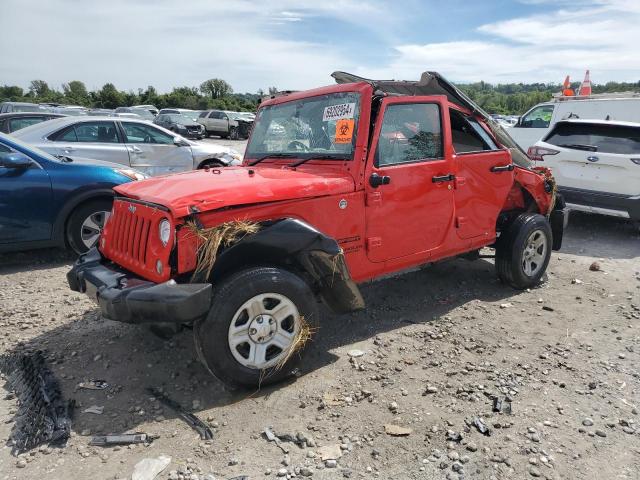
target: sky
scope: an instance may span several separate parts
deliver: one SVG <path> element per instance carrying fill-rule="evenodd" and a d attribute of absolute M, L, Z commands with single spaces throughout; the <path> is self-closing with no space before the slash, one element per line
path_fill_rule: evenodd
<path fill-rule="evenodd" d="M 152 85 L 161 93 L 179 86 L 197 86 L 208 78 L 224 78 L 238 92 L 252 92 L 274 86 L 280 89 L 306 89 L 333 83 L 329 73 L 340 69 L 369 78 L 417 80 L 423 70 L 436 70 L 454 82 L 488 81 L 492 83 L 525 82 L 561 83 L 568 73 L 574 81 L 582 80 L 585 70 L 590 68 L 592 82 L 640 81 L 640 27 L 640 0 L 257 0 L 110 0 L 104 3 L 87 0 L 0 0 L 0 84 L 27 86 L 32 79 L 43 79 L 55 88 L 71 80 L 83 80 L 89 89 L 97 89 L 109 81 L 122 90 L 135 90 Z"/>

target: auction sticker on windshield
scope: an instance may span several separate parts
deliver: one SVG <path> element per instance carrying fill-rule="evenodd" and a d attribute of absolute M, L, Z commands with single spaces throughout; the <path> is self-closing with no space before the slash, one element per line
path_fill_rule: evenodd
<path fill-rule="evenodd" d="M 345 103 L 343 104 L 333 105 L 324 108 L 323 121 L 328 121 L 353 118 L 355 110 L 355 103 Z"/>

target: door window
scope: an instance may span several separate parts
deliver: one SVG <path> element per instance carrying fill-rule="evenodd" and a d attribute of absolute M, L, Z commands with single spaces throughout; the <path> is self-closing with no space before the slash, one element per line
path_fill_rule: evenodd
<path fill-rule="evenodd" d="M 429 161 L 443 158 L 442 132 L 441 125 L 441 117 L 439 105 L 424 103 L 422 104 L 391 104 L 385 110 L 384 117 L 376 150 L 375 161 L 376 166 L 387 166 L 420 161 Z"/>
<path fill-rule="evenodd" d="M 489 134 L 487 133 L 476 119 L 461 112 L 454 110 L 450 110 L 450 117 L 453 147 L 456 153 L 464 153 L 496 150 L 499 148 Z"/>
<path fill-rule="evenodd" d="M 222 112 L 214 112 L 216 111 L 209 113 L 209 118 L 214 119 L 222 119 Z"/>
<path fill-rule="evenodd" d="M 130 143 L 165 144 L 174 144 L 174 137 L 164 132 L 149 125 L 135 123 L 123 122 L 122 125 L 125 132 L 127 142 Z"/>
<path fill-rule="evenodd" d="M 543 105 L 535 108 L 528 113 L 524 115 L 517 126 L 521 128 L 548 128 L 550 124 L 554 108 L 554 105 Z"/>
<path fill-rule="evenodd" d="M 35 124 L 40 123 L 46 119 L 45 117 L 21 117 L 17 118 L 9 119 L 10 131 L 14 132 L 21 129 Z"/>
<path fill-rule="evenodd" d="M 559 122 L 545 141 L 550 144 L 565 148 L 588 151 L 617 154 L 640 154 L 640 128 L 615 125 L 563 122 Z"/>
<path fill-rule="evenodd" d="M 99 122 L 84 122 L 73 125 L 56 133 L 48 138 L 53 141 L 64 142 L 99 143 L 119 143 L 119 140 L 114 122 L 97 121 Z"/>

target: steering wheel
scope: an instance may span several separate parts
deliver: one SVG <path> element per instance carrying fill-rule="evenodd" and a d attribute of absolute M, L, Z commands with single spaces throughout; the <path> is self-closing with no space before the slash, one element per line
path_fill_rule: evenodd
<path fill-rule="evenodd" d="M 152 143 L 152 139 L 151 135 L 145 135 L 144 139 L 144 143 Z"/>
<path fill-rule="evenodd" d="M 310 149 L 303 143 L 299 141 L 295 140 L 293 141 L 292 141 L 288 144 L 287 149 L 291 149 L 297 151 L 309 151 Z"/>

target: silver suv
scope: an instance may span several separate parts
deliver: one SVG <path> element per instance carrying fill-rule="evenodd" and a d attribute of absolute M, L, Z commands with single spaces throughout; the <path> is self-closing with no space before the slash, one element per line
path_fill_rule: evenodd
<path fill-rule="evenodd" d="M 196 121 L 205 127 L 206 136 L 214 135 L 235 140 L 248 138 L 250 133 L 253 122 L 247 117 L 237 112 L 233 112 L 218 110 L 210 110 L 201 113 Z"/>

